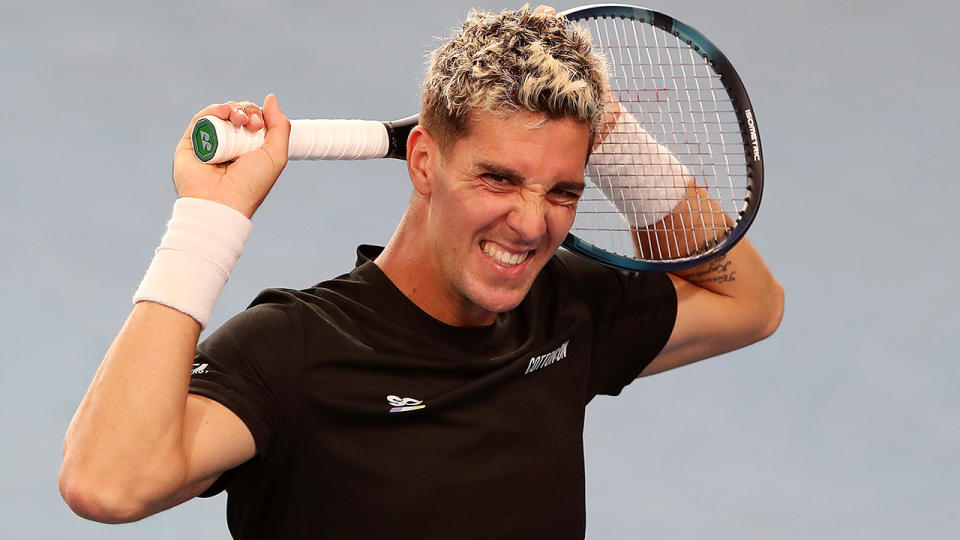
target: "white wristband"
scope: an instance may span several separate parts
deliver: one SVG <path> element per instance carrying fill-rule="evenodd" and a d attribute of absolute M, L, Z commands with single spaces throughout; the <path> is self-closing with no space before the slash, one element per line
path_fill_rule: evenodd
<path fill-rule="evenodd" d="M 167 225 L 167 229 L 148 269 L 133 298 L 133 302 L 150 301 L 171 307 L 194 318 L 204 329 L 208 325 L 212 311 L 243 249 L 252 229 L 252 222 L 241 213 L 226 205 L 198 198 L 180 198 L 175 202 L 172 216 Z"/>
<path fill-rule="evenodd" d="M 674 209 L 685 196 L 687 186 L 693 179 L 690 172 L 666 147 L 662 145 L 642 127 L 630 113 L 623 111 L 610 131 L 592 154 L 590 163 L 595 169 L 596 177 L 604 179 L 599 186 L 605 197 L 613 203 L 632 227 L 641 228 L 650 226 L 662 219 Z"/>

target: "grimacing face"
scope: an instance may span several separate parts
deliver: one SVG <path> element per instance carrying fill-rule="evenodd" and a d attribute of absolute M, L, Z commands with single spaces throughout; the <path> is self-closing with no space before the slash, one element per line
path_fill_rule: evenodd
<path fill-rule="evenodd" d="M 503 118 L 489 113 L 474 112 L 466 133 L 457 138 L 439 160 L 432 161 L 429 168 L 430 188 L 427 233 L 440 293 L 455 311 L 467 315 L 466 319 L 477 324 L 490 324 L 497 314 L 515 308 L 524 298 L 538 273 L 562 242 L 574 221 L 578 199 L 582 193 L 584 169 L 590 138 L 589 124 L 567 119 L 543 119 L 540 114 L 521 112 Z"/>

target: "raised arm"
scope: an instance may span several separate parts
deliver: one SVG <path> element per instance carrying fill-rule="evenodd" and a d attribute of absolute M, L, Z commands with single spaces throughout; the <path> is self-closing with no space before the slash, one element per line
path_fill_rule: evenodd
<path fill-rule="evenodd" d="M 108 350 L 67 431 L 59 480 L 61 495 L 76 513 L 88 519 L 111 523 L 134 521 L 192 498 L 207 488 L 221 473 L 251 458 L 256 450 L 252 435 L 240 419 L 225 407 L 209 399 L 188 394 L 191 367 L 202 326 L 195 317 L 154 301 L 138 302 Z M 289 124 L 273 96 L 268 96 L 262 110 L 254 104 L 234 102 L 207 107 L 194 118 L 176 149 L 174 161 L 174 182 L 180 197 L 214 201 L 230 208 L 216 207 L 230 219 L 242 221 L 252 216 L 286 164 Z M 218 165 L 201 164 L 194 156 L 190 139 L 193 123 L 208 113 L 255 130 L 267 125 L 265 146 L 230 163 Z"/>
<path fill-rule="evenodd" d="M 781 321 L 784 303 L 784 291 L 749 240 L 744 238 L 723 256 L 691 269 L 675 272 L 670 275 L 676 289 L 678 302 L 677 318 L 670 338 L 662 351 L 640 375 L 644 377 L 737 349 L 766 338 L 774 332 Z M 639 251 L 649 254 L 669 250 L 682 255 L 697 249 L 713 239 L 715 232 L 732 225 L 731 219 L 708 193 L 691 180 L 686 187 L 686 196 L 671 213 L 649 228 L 638 230 L 634 237 Z M 674 231 L 687 231 L 678 237 Z"/>
<path fill-rule="evenodd" d="M 776 330 L 782 317 L 784 298 L 783 290 L 749 240 L 745 238 L 722 257 L 694 268 L 670 274 L 678 295 L 678 314 L 672 334 L 665 347 L 640 376 L 650 375 L 740 348 L 765 338 Z M 660 186 L 661 200 L 648 202 L 642 217 L 631 222 L 634 242 L 638 257 L 651 259 L 686 256 L 723 237 L 733 222 L 721 206 L 694 178 L 683 164 L 639 125 L 609 93 L 605 120 L 595 142 L 599 165 L 604 167 L 602 145 L 631 145 L 640 149 L 647 162 L 628 165 L 644 171 L 635 177 L 647 178 L 647 187 Z M 632 215 L 633 209 L 620 209 L 627 215 Z"/>

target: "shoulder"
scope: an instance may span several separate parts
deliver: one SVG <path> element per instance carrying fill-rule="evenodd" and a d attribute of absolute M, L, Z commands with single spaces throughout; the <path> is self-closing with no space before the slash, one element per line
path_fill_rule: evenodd
<path fill-rule="evenodd" d="M 373 293 L 373 286 L 363 278 L 358 268 L 353 271 L 319 283 L 304 289 L 278 288 L 268 288 L 259 293 L 244 312 L 244 317 L 254 322 L 274 323 L 292 318 L 305 316 L 347 303 L 360 302 Z"/>
<path fill-rule="evenodd" d="M 338 280 L 350 279 L 348 273 L 331 280 L 320 283 L 310 288 L 300 290 L 288 288 L 270 288 L 260 291 L 245 310 L 233 316 L 218 328 L 201 343 L 201 350 L 215 344 L 231 343 L 235 346 L 251 346 L 289 340 L 305 333 L 305 327 L 314 319 L 325 311 L 330 311 L 340 302 L 336 299 L 343 295 L 342 287 L 337 284 Z"/>
<path fill-rule="evenodd" d="M 351 307 L 367 304 L 378 295 L 378 286 L 372 260 L 382 248 L 375 246 L 360 245 L 357 250 L 357 265 L 351 271 L 321 282 L 304 289 L 282 288 L 278 287 L 265 289 L 258 294 L 243 312 L 239 313 L 222 326 L 221 329 L 248 330 L 255 327 L 262 332 L 289 332 L 291 328 L 319 315 L 326 320 L 324 314 L 350 311 Z"/>
<path fill-rule="evenodd" d="M 237 314 L 217 329 L 214 335 L 227 333 L 239 336 L 261 337 L 267 334 L 281 334 L 289 332 L 296 322 L 301 320 L 307 304 L 301 292 L 292 289 L 270 288 L 260 292 L 245 310 Z"/>
<path fill-rule="evenodd" d="M 371 275 L 372 262 L 362 267 L 304 289 L 276 288 L 265 289 L 256 296 L 246 309 L 224 324 L 217 332 L 234 334 L 240 340 L 256 339 L 265 342 L 284 340 L 313 341 L 327 339 L 339 339 L 344 335 L 355 335 L 363 332 L 360 326 L 382 311 L 390 292 Z"/>

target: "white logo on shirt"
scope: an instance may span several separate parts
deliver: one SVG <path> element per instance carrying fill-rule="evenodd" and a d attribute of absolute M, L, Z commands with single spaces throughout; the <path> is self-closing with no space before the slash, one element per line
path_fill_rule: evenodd
<path fill-rule="evenodd" d="M 548 353 L 531 357 L 524 375 L 528 374 L 553 364 L 567 357 L 567 348 L 570 340 L 567 340 L 554 350 Z"/>
<path fill-rule="evenodd" d="M 421 409 L 426 406 L 422 404 L 422 400 L 406 397 L 402 398 L 395 395 L 388 395 L 386 398 L 389 404 L 394 406 L 390 410 L 391 413 L 398 412 L 402 412 Z"/>
<path fill-rule="evenodd" d="M 194 375 L 204 374 L 208 372 L 207 371 L 208 363 L 197 364 L 195 363 L 192 370 L 191 374 Z"/>
<path fill-rule="evenodd" d="M 392 405 L 397 406 L 419 405 L 423 401 L 412 398 L 401 398 L 397 396 L 393 395 L 388 395 L 386 398 L 388 402 Z"/>

